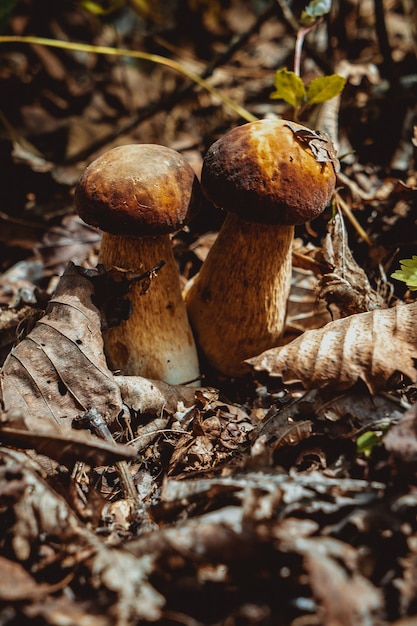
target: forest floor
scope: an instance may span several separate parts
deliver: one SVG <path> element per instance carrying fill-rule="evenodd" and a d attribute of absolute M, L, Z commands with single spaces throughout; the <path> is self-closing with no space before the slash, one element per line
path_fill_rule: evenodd
<path fill-rule="evenodd" d="M 132 143 L 157 143 L 181 152 L 200 176 L 204 156 L 211 144 L 231 129 L 254 118 L 292 119 L 319 131 L 324 104 L 298 109 L 274 97 L 276 70 L 293 69 L 303 3 L 278 1 L 94 2 L 19 0 L 4 4 L 0 36 L 0 144 L 1 166 L 0 247 L 0 363 L 1 367 L 0 474 L 0 624 L 6 626 L 42 625 L 131 626 L 136 624 L 253 626 L 417 625 L 417 306 L 411 284 L 391 277 L 402 261 L 417 255 L 417 13 L 412 0 L 338 0 L 306 35 L 301 54 L 301 78 L 306 86 L 317 77 L 340 73 L 347 79 L 341 97 L 332 98 L 331 137 L 337 146 L 340 163 L 333 203 L 318 219 L 296 227 L 292 258 L 292 283 L 281 345 L 254 357 L 245 376 L 232 378 L 216 373 L 201 357 L 201 386 L 175 385 L 109 370 L 103 352 L 103 312 L 114 306 L 115 277 L 97 271 L 101 232 L 83 223 L 74 210 L 74 188 L 87 163 L 112 147 Z M 207 202 L 195 219 L 172 239 L 183 287 L 199 271 L 223 222 L 224 213 Z"/>

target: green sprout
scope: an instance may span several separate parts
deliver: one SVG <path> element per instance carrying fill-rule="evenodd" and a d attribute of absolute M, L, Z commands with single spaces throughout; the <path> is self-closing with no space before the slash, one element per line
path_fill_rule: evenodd
<path fill-rule="evenodd" d="M 322 103 L 336 96 L 343 90 L 345 83 L 345 78 L 337 74 L 315 78 L 310 83 L 306 89 L 302 79 L 294 72 L 287 70 L 286 67 L 276 71 L 274 80 L 275 90 L 270 96 L 273 99 L 282 99 L 287 102 L 297 110 L 304 107 Z"/>
<path fill-rule="evenodd" d="M 411 259 L 405 259 L 400 261 L 401 268 L 393 273 L 391 274 L 391 278 L 404 282 L 411 291 L 417 291 L 417 256 L 413 255 Z"/>
<path fill-rule="evenodd" d="M 331 9 L 331 0 L 312 0 L 305 8 L 302 13 L 301 18 L 301 22 L 303 26 L 308 26 L 316 23 L 318 19 L 329 13 Z"/>
<path fill-rule="evenodd" d="M 373 451 L 376 446 L 380 445 L 385 435 L 389 428 L 389 423 L 380 422 L 378 430 L 370 430 L 363 433 L 357 438 L 356 443 L 356 449 L 358 454 L 362 454 L 366 457 L 370 457 Z"/>
<path fill-rule="evenodd" d="M 345 78 L 337 74 L 315 78 L 306 86 L 300 76 L 301 52 L 306 35 L 321 22 L 324 16 L 330 12 L 331 6 L 331 0 L 312 0 L 305 8 L 302 14 L 297 32 L 294 59 L 294 71 L 283 68 L 276 71 L 274 81 L 275 91 L 269 96 L 273 99 L 281 99 L 290 104 L 294 109 L 295 120 L 306 107 L 326 102 L 341 93 L 345 85 Z"/>

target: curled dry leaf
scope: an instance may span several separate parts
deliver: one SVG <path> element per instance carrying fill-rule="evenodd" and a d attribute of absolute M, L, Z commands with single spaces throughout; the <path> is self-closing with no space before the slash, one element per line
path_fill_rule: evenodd
<path fill-rule="evenodd" d="M 61 224 L 50 227 L 43 237 L 37 248 L 42 258 L 45 267 L 50 271 L 59 274 L 63 271 L 70 260 L 81 263 L 93 250 L 94 246 L 98 246 L 101 236 L 99 231 L 83 222 L 78 216 L 72 214 L 64 217 Z"/>
<path fill-rule="evenodd" d="M 387 387 L 394 374 L 401 373 L 414 382 L 417 378 L 417 303 L 396 306 L 392 309 L 376 310 L 329 322 L 324 328 L 308 331 L 287 345 L 271 349 L 247 361 L 257 370 L 266 370 L 271 376 L 280 377 L 286 382 L 299 379 L 306 388 L 317 388 L 330 387 L 334 389 L 345 389 L 354 385 L 358 380 L 362 380 L 372 393 Z"/>
<path fill-rule="evenodd" d="M 195 403 L 196 399 L 195 395 L 196 389 L 185 385 L 171 385 L 163 381 L 153 380 L 138 376 L 116 376 L 115 379 L 120 389 L 123 401 L 126 404 L 133 410 L 139 413 L 161 414 L 164 410 L 170 413 L 174 413 L 178 410 L 180 406 L 186 407 L 190 407 Z"/>
<path fill-rule="evenodd" d="M 292 334 L 296 336 L 307 330 L 318 328 L 323 326 L 332 319 L 324 301 L 317 298 L 317 291 L 318 279 L 312 270 L 295 267 L 293 263 L 291 287 L 290 293 L 287 304 L 287 310 L 285 330 L 286 337 Z"/>
<path fill-rule="evenodd" d="M 331 162 L 337 174 L 340 170 L 340 164 L 337 158 L 337 154 L 331 139 L 327 133 L 319 130 L 301 129 L 294 123 L 288 121 L 284 124 L 290 128 L 299 142 L 308 146 L 312 152 L 317 162 Z"/>
<path fill-rule="evenodd" d="M 342 318 L 355 314 L 373 310 L 379 308 L 386 308 L 386 304 L 380 294 L 373 290 L 365 272 L 355 260 L 349 247 L 345 225 L 341 214 L 337 213 L 328 223 L 327 234 L 324 241 L 322 254 L 325 261 L 333 270 L 323 274 L 318 285 L 318 297 L 325 301 L 334 319 Z"/>

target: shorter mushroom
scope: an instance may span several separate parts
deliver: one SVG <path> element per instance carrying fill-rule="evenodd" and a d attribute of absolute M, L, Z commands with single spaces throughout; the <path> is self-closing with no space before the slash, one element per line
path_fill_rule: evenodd
<path fill-rule="evenodd" d="M 196 335 L 196 339 L 211 366 L 229 376 L 240 376 L 249 371 L 249 366 L 243 361 L 277 345 L 283 330 L 291 278 L 291 259 L 294 225 L 303 223 L 318 216 L 330 202 L 336 179 L 332 147 L 327 138 L 297 124 L 280 120 L 262 120 L 243 125 L 230 131 L 211 146 L 204 160 L 202 172 L 202 188 L 208 199 L 215 205 L 228 211 L 221 229 L 199 273 L 190 284 L 185 295 L 189 316 Z M 313 141 L 319 142 L 319 155 L 316 147 Z"/>
<path fill-rule="evenodd" d="M 162 380 L 172 384 L 184 383 L 199 378 L 199 365 L 193 336 L 182 297 L 178 269 L 173 253 L 170 234 L 180 229 L 198 210 L 201 198 L 199 183 L 191 166 L 178 152 L 163 146 L 150 144 L 135 144 L 113 148 L 99 157 L 88 166 L 78 182 L 75 193 L 75 207 L 81 218 L 89 224 L 100 228 L 103 232 L 99 261 L 107 269 L 114 267 L 143 272 L 154 268 L 160 261 L 165 262 L 156 277 L 152 279 L 148 291 L 142 294 L 142 285 L 134 285 L 129 292 L 132 308 L 131 316 L 119 325 L 104 332 L 104 347 L 110 367 L 128 375 L 135 375 Z"/>

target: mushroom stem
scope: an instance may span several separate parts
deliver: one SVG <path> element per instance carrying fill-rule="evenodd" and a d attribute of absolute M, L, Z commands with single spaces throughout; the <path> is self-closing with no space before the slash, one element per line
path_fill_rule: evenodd
<path fill-rule="evenodd" d="M 99 255 L 99 261 L 107 270 L 113 266 L 136 271 L 145 271 L 152 268 L 162 259 L 165 263 L 155 278 L 151 279 L 149 289 L 143 294 L 143 284 L 133 284 L 129 297 L 132 303 L 132 313 L 128 320 L 122 321 L 119 326 L 104 331 L 104 343 L 106 355 L 111 368 L 121 370 L 124 375 L 136 375 L 139 371 L 143 377 L 163 380 L 171 384 L 180 384 L 195 379 L 199 371 L 197 354 L 191 329 L 189 325 L 185 306 L 182 298 L 178 271 L 169 235 L 140 238 L 115 235 L 104 232 Z"/>
<path fill-rule="evenodd" d="M 189 316 L 196 335 L 196 339 L 211 365 L 228 376 L 241 376 L 251 369 L 243 361 L 277 344 L 283 330 L 291 278 L 291 249 L 294 233 L 294 225 L 271 225 L 244 222 L 235 213 L 228 213 L 208 256 L 199 273 L 190 284 L 185 296 Z"/>
<path fill-rule="evenodd" d="M 230 376 L 240 376 L 248 369 L 243 361 L 263 351 L 268 344 L 276 346 L 283 329 L 291 276 L 291 246 L 295 225 L 304 223 L 320 215 L 330 202 L 336 180 L 335 171 L 337 163 L 331 143 L 325 135 L 318 134 L 300 125 L 282 120 L 262 120 L 233 128 L 209 147 L 204 159 L 201 178 L 202 189 L 210 202 L 234 215 L 227 217 L 215 244 L 208 254 L 200 274 L 188 296 L 188 310 L 201 346 L 211 364 L 220 371 Z"/>

